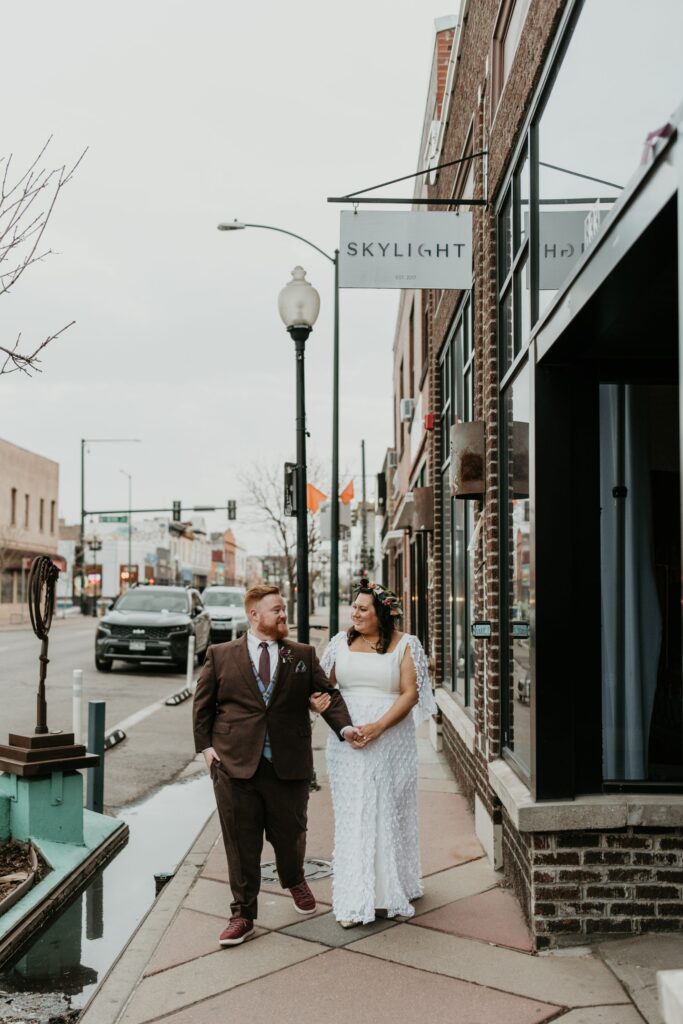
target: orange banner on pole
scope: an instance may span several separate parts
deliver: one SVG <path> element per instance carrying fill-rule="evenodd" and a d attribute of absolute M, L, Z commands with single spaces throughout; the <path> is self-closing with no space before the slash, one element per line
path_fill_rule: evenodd
<path fill-rule="evenodd" d="M 307 485 L 307 507 L 310 512 L 314 513 L 318 512 L 321 504 L 327 499 L 327 495 L 326 495 L 309 482 Z"/>
<path fill-rule="evenodd" d="M 354 489 L 353 478 L 346 487 L 340 494 L 339 497 L 342 503 L 348 505 L 354 497 Z"/>

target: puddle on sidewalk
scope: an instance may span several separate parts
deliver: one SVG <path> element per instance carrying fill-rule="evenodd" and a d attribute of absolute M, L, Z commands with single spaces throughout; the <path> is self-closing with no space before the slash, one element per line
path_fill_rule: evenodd
<path fill-rule="evenodd" d="M 115 858 L 33 943 L 12 964 L 0 970 L 0 1024 L 44 1022 L 51 1019 L 69 1021 L 76 1018 L 72 1011 L 82 1008 L 155 899 L 155 874 L 173 873 L 215 808 L 213 789 L 209 777 L 203 773 L 165 787 L 139 803 L 121 809 L 118 817 L 129 825 L 129 842 Z"/>

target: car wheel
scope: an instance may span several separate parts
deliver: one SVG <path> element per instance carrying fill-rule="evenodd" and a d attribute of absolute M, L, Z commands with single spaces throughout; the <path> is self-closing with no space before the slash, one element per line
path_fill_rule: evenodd
<path fill-rule="evenodd" d="M 113 660 L 107 659 L 103 659 L 96 657 L 95 660 L 95 666 L 98 672 L 107 672 L 111 671 L 113 664 Z"/>

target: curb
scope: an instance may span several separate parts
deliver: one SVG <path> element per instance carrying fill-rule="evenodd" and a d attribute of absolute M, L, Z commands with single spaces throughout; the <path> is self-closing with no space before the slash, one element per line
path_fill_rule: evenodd
<path fill-rule="evenodd" d="M 81 1013 L 78 1024 L 114 1024 L 122 1016 L 142 977 L 156 948 L 168 929 L 205 863 L 209 853 L 220 834 L 218 814 L 214 811 L 185 856 L 173 877 L 166 885 L 116 959 Z"/>

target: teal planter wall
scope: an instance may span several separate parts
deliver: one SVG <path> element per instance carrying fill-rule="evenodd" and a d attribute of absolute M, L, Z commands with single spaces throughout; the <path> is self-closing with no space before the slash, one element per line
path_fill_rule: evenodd
<path fill-rule="evenodd" d="M 49 778 L 25 779 L 8 775 L 0 776 L 0 838 L 3 838 L 3 806 L 9 803 L 9 835 L 13 838 L 22 841 L 33 839 L 83 846 L 83 778 L 79 772 L 62 773 L 56 771 Z"/>
<path fill-rule="evenodd" d="M 0 842 L 8 839 L 10 835 L 10 798 L 0 793 Z"/>

